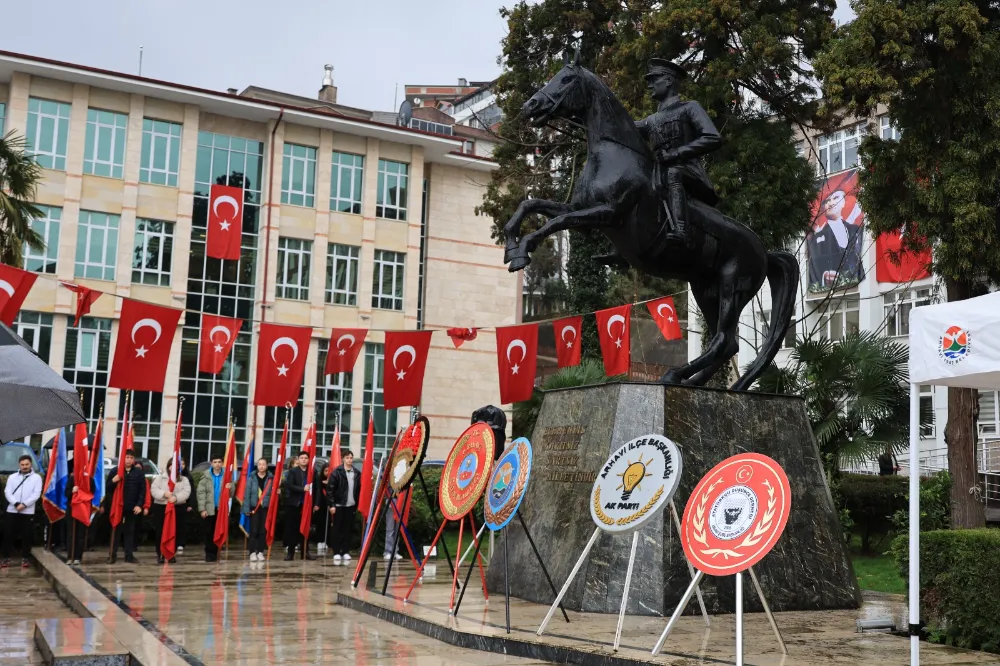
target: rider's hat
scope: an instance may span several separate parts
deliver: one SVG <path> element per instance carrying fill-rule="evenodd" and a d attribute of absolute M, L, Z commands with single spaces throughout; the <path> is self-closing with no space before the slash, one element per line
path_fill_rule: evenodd
<path fill-rule="evenodd" d="M 670 74 L 677 80 L 683 80 L 687 75 L 686 71 L 678 65 L 668 60 L 661 58 L 651 58 L 648 62 L 648 69 L 645 78 L 649 79 L 658 77 L 664 74 Z"/>

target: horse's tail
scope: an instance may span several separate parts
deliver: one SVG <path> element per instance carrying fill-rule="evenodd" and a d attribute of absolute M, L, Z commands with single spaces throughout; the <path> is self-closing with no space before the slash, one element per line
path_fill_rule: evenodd
<path fill-rule="evenodd" d="M 793 254 L 783 251 L 767 252 L 767 268 L 766 273 L 771 291 L 771 315 L 768 334 L 761 351 L 732 388 L 732 390 L 746 391 L 773 360 L 780 348 L 794 312 L 795 296 L 797 291 L 799 278 L 799 266 Z"/>

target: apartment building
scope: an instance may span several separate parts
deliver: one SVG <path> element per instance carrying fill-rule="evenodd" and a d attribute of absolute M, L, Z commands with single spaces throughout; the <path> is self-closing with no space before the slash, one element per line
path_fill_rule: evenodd
<path fill-rule="evenodd" d="M 210 451 L 224 446 L 231 415 L 240 444 L 253 435 L 267 458 L 274 460 L 286 410 L 253 407 L 257 324 L 262 320 L 313 327 L 300 400 L 292 411 L 292 445 L 315 418 L 321 452 L 328 453 L 336 426 L 343 428 L 343 445 L 358 452 L 372 410 L 378 448 L 390 446 L 398 426 L 409 422 L 411 411 L 382 409 L 383 330 L 515 324 L 520 312 L 518 277 L 509 274 L 490 236 L 491 219 L 474 214 L 495 163 L 463 152 L 463 141 L 454 136 L 378 122 L 375 115 L 336 105 L 336 91 L 323 102 L 250 87 L 242 96 L 0 51 L 0 129 L 25 135 L 45 172 L 36 200 L 45 215 L 34 224 L 48 243 L 44 252 L 27 252 L 24 268 L 41 273 L 16 322 L 17 330 L 55 370 L 80 389 L 91 420 L 104 410 L 110 434 L 120 430 L 124 407 L 122 392 L 107 385 L 122 300 L 103 295 L 77 327 L 73 321 L 75 295 L 58 281 L 76 282 L 103 292 L 188 310 L 176 330 L 164 393 L 135 393 L 133 407 L 137 447 L 144 456 L 162 460 L 169 456 L 179 398 L 183 398 L 183 453 L 192 465 L 207 459 Z M 433 336 L 420 410 L 432 421 L 431 457 L 443 457 L 476 408 L 499 401 L 493 333 L 486 331 L 457 350 L 443 333 Z M 216 183 L 245 189 L 241 260 L 225 262 L 205 256 L 208 191 Z M 231 357 L 219 375 L 198 373 L 200 312 L 239 317 L 245 320 Z M 323 375 L 331 327 L 372 328 L 353 374 Z"/>

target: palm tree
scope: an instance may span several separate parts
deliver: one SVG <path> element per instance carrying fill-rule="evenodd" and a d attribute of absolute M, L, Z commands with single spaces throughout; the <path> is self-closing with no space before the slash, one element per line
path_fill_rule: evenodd
<path fill-rule="evenodd" d="M 780 368 L 773 363 L 757 382 L 757 391 L 801 396 L 805 399 L 808 416 L 828 474 L 834 477 L 842 465 L 874 459 L 887 450 L 896 453 L 908 444 L 909 424 L 908 351 L 904 345 L 870 331 L 848 334 L 842 341 L 834 342 L 826 338 L 797 340 L 788 365 Z"/>
<path fill-rule="evenodd" d="M 30 226 L 33 220 L 44 215 L 33 203 L 38 184 L 42 176 L 41 168 L 31 155 L 26 152 L 26 141 L 12 131 L 0 138 L 0 263 L 19 267 L 23 265 L 25 244 L 33 250 L 41 252 L 45 250 L 44 238 Z"/>

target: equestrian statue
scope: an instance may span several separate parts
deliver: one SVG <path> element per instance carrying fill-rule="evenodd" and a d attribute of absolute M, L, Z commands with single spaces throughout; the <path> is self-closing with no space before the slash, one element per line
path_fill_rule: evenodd
<path fill-rule="evenodd" d="M 681 67 L 665 59 L 651 58 L 646 76 L 651 94 L 659 104 L 656 113 L 635 123 L 617 97 L 596 75 L 567 57 L 561 70 L 524 104 L 521 113 L 539 128 L 557 117 L 584 125 L 588 147 L 586 162 L 567 203 L 535 199 L 524 200 L 504 228 L 506 240 L 504 260 L 512 273 L 528 266 L 531 254 L 545 237 L 566 229 L 599 229 L 614 244 L 615 253 L 594 258 L 604 264 L 626 266 L 656 276 L 687 281 L 708 326 L 709 343 L 703 355 L 662 375 L 663 384 L 702 385 L 737 353 L 739 315 L 767 280 L 772 292 L 772 316 L 762 350 L 731 389 L 747 391 L 776 355 L 792 317 L 799 276 L 798 264 L 792 253 L 766 250 L 754 231 L 717 211 L 718 197 L 700 158 L 720 146 L 722 139 L 707 112 L 695 101 L 681 101 L 677 90 L 686 73 Z M 522 237 L 519 230 L 526 215 L 540 214 L 550 218 L 541 228 Z"/>

